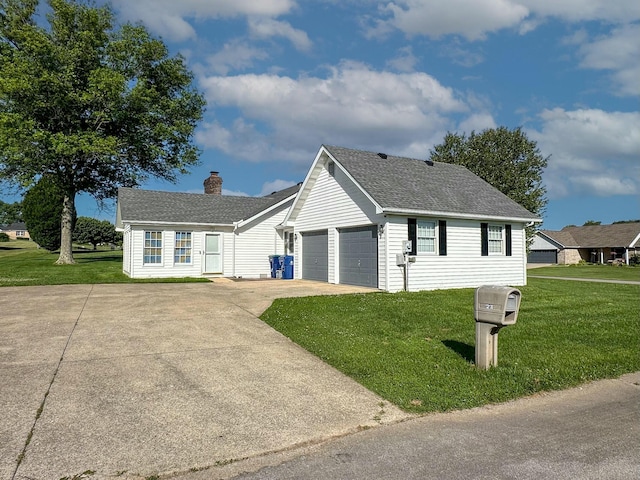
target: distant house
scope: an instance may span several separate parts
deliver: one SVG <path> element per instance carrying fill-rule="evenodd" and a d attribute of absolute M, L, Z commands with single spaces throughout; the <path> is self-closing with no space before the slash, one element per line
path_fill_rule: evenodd
<path fill-rule="evenodd" d="M 285 243 L 282 231 L 276 229 L 288 210 L 299 188 L 296 186 L 262 197 L 222 196 L 221 191 L 222 180 L 215 171 L 205 181 L 205 194 L 180 193 L 124 188 L 119 188 L 116 215 L 116 228 L 123 233 L 123 272 L 134 278 L 185 277 L 214 276 L 241 277 L 257 277 L 270 275 L 269 254 L 285 254 Z"/>
<path fill-rule="evenodd" d="M 133 277 L 173 277 L 196 276 L 253 277 L 269 276 L 269 254 L 294 255 L 294 278 L 373 287 L 388 291 L 476 287 L 483 284 L 526 285 L 526 250 L 525 227 L 540 219 L 462 166 L 322 145 L 302 184 L 264 197 L 237 197 L 220 195 L 221 181 L 215 172 L 205 183 L 206 194 L 174 193 L 121 188 L 118 195 L 116 227 L 123 232 L 123 271 Z M 410 260 L 407 276 L 403 260 L 406 247 Z"/>
<path fill-rule="evenodd" d="M 539 231 L 534 238 L 528 257 L 528 263 L 576 264 L 582 261 L 593 263 L 604 263 L 618 261 L 628 264 L 632 255 L 640 255 L 640 222 L 634 222 L 606 225 L 593 225 L 577 227 L 576 226 L 566 227 L 559 231 L 543 230 Z"/>
<path fill-rule="evenodd" d="M 22 222 L 18 222 L 3 226 L 0 226 L 0 232 L 7 234 L 9 238 L 13 240 L 20 239 L 30 239 L 29 233 L 27 229 L 26 224 Z"/>

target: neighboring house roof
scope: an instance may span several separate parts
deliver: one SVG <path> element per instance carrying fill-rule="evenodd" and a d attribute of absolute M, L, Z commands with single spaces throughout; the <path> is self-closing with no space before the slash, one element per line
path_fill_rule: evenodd
<path fill-rule="evenodd" d="M 542 230 L 538 232 L 553 240 L 564 248 L 592 248 L 635 247 L 640 244 L 640 222 L 632 222 L 630 223 L 625 223 L 606 225 L 573 226 L 569 227 L 564 227 L 561 231 Z"/>
<path fill-rule="evenodd" d="M 27 228 L 25 223 L 21 222 L 16 222 L 18 223 L 13 223 L 8 225 L 2 226 L 0 226 L 0 230 L 3 231 L 27 231 Z"/>
<path fill-rule="evenodd" d="M 322 161 L 323 152 L 343 169 L 369 198 L 373 201 L 380 212 L 421 215 L 443 215 L 463 217 L 516 219 L 524 221 L 541 221 L 538 217 L 462 166 L 375 153 L 334 146 L 323 145 L 316 159 L 316 165 Z"/>
<path fill-rule="evenodd" d="M 118 191 L 118 216 L 120 221 L 126 223 L 169 223 L 194 224 L 232 225 L 237 222 L 252 217 L 269 208 L 296 194 L 301 186 L 297 185 L 263 197 L 252 197 L 155 191 L 121 187 Z"/>
<path fill-rule="evenodd" d="M 561 248 L 578 248 L 579 246 L 578 242 L 573 238 L 570 232 L 566 231 L 558 231 L 542 230 L 537 233 L 548 239 Z"/>

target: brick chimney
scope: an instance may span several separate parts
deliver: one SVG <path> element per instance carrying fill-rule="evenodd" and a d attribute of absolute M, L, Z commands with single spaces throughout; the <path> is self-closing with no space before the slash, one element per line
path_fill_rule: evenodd
<path fill-rule="evenodd" d="M 204 182 L 204 194 L 221 195 L 222 193 L 222 182 L 223 182 L 222 178 L 218 176 L 218 172 L 214 171 L 210 171 L 210 177 L 206 178 Z"/>

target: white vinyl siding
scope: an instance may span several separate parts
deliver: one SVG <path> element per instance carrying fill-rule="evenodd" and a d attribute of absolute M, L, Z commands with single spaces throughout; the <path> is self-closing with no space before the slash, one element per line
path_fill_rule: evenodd
<path fill-rule="evenodd" d="M 339 270 L 339 242 L 338 229 L 342 228 L 373 225 L 383 222 L 385 218 L 375 213 L 375 207 L 371 202 L 349 178 L 336 165 L 333 176 L 323 167 L 295 219 L 295 229 L 296 233 L 328 229 L 328 282 L 333 283 L 339 282 L 338 274 Z M 302 269 L 301 260 L 294 263 L 295 278 L 302 278 Z M 300 247 L 296 243 L 296 260 L 301 259 L 303 255 Z M 384 272 L 385 268 L 380 268 L 379 272 Z"/>
<path fill-rule="evenodd" d="M 418 255 L 415 262 L 409 265 L 409 291 L 457 288 L 475 288 L 483 284 L 489 284 L 519 286 L 526 284 L 525 240 L 523 224 L 512 224 L 512 248 L 513 256 L 481 256 L 480 249 L 471 248 L 472 245 L 479 245 L 481 240 L 480 221 L 443 218 L 447 223 L 447 255 Z M 395 264 L 395 255 L 402 252 L 402 243 L 408 236 L 407 217 L 391 216 L 387 225 L 385 235 L 389 244 L 386 263 L 389 267 L 387 290 L 394 292 L 403 290 L 403 269 Z"/>
<path fill-rule="evenodd" d="M 130 225 L 126 225 L 123 232 L 123 272 L 128 275 L 132 274 L 131 273 L 131 259 L 132 255 L 131 244 L 131 237 L 132 237 Z"/>
<path fill-rule="evenodd" d="M 204 255 L 204 241 L 206 233 L 215 233 L 220 235 L 223 243 L 223 255 L 232 254 L 232 248 L 226 249 L 226 244 L 232 245 L 233 241 L 232 227 L 220 228 L 215 232 L 200 226 L 193 226 L 187 230 L 183 227 L 178 229 L 169 226 L 149 228 L 135 226 L 130 228 L 129 237 L 129 252 L 123 250 L 123 255 L 130 256 L 128 275 L 134 278 L 201 277 L 202 276 Z M 162 264 L 143 264 L 144 236 L 144 231 L 162 231 L 163 235 L 162 258 Z M 192 254 L 191 263 L 173 263 L 176 246 L 176 233 L 185 231 L 191 232 L 191 244 Z M 232 259 L 223 258 L 225 273 L 231 271 Z"/>
<path fill-rule="evenodd" d="M 238 229 L 235 235 L 235 260 L 234 275 L 249 278 L 258 278 L 262 276 L 270 276 L 270 270 L 269 255 L 284 255 L 284 240 L 282 231 L 277 231 L 275 227 L 283 221 L 289 205 L 285 205 Z"/>

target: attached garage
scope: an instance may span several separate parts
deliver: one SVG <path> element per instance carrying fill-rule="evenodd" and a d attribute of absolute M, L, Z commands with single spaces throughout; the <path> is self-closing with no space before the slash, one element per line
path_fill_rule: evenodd
<path fill-rule="evenodd" d="M 339 230 L 339 283 L 353 285 L 378 288 L 378 259 L 377 226 L 362 227 L 343 229 Z"/>
<path fill-rule="evenodd" d="M 328 282 L 328 230 L 320 230 L 322 231 L 302 232 L 302 278 L 304 279 Z"/>
<path fill-rule="evenodd" d="M 528 255 L 527 262 L 530 263 L 557 264 L 557 250 L 532 250 Z"/>

